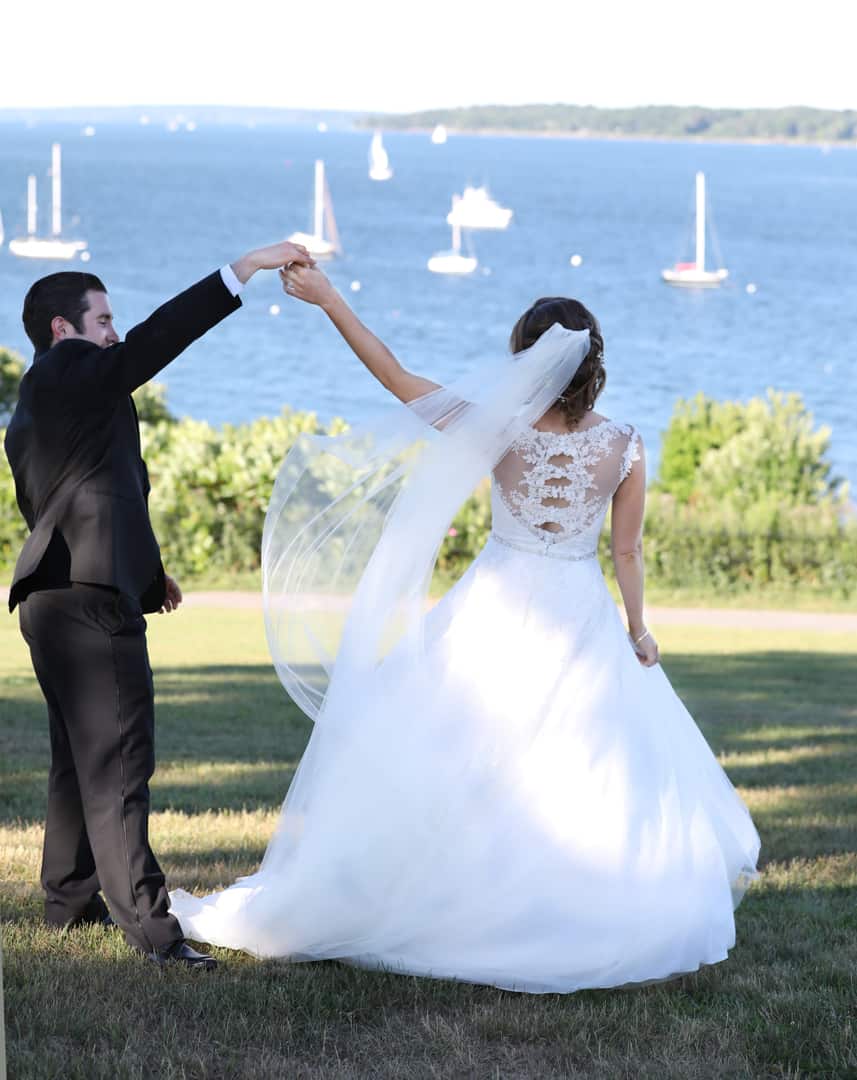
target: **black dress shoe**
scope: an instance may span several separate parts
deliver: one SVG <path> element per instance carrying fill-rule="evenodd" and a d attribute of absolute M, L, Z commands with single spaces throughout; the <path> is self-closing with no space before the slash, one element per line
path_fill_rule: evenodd
<path fill-rule="evenodd" d="M 217 961 L 213 956 L 196 951 L 183 940 L 179 940 L 166 950 L 153 952 L 146 954 L 150 960 L 162 967 L 175 963 L 179 963 L 191 968 L 197 968 L 205 970 L 214 970 L 217 966 Z"/>

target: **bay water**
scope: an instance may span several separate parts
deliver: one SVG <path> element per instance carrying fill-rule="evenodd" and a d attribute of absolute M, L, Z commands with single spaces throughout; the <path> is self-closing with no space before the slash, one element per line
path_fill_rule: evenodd
<path fill-rule="evenodd" d="M 857 157 L 855 148 L 453 135 L 441 146 L 419 132 L 384 135 L 394 175 L 387 183 L 368 179 L 368 131 L 225 126 L 170 131 L 159 125 L 101 126 L 90 136 L 74 125 L 0 125 L 0 202 L 7 242 L 0 250 L 0 343 L 31 355 L 20 321 L 21 302 L 32 279 L 57 269 L 84 268 L 103 277 L 122 333 L 183 287 L 248 249 L 310 227 L 314 160 L 323 158 L 344 254 L 324 267 L 358 312 L 409 368 L 443 382 L 490 360 L 505 349 L 513 321 L 537 296 L 571 295 L 586 303 L 602 322 L 609 379 L 599 411 L 639 426 L 655 466 L 659 440 L 677 399 L 702 391 L 719 399 L 744 399 L 772 388 L 798 391 L 832 435 L 831 456 L 837 472 L 857 487 Z M 358 424 L 376 412 L 386 394 L 361 367 L 320 312 L 283 295 L 276 274 L 258 274 L 245 291 L 245 307 L 193 346 L 162 373 L 173 412 L 216 423 L 240 423 L 290 406 Z M 88 263 L 57 264 L 15 258 L 7 241 L 26 230 L 26 174 L 38 174 L 41 233 L 49 229 L 50 145 L 62 142 L 66 233 L 89 241 Z M 447 215 L 452 195 L 468 184 L 484 185 L 515 215 L 507 231 L 465 234 L 480 263 L 475 274 L 456 278 L 429 273 L 426 259 L 451 245 Z M 726 287 L 708 292 L 671 288 L 660 282 L 660 269 L 692 256 L 694 173 L 705 171 L 713 226 L 729 277 Z"/>

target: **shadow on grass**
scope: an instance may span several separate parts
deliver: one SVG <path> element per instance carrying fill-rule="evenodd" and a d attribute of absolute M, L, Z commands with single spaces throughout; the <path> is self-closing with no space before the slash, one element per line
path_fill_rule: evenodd
<path fill-rule="evenodd" d="M 850 782 L 857 773 L 857 661 L 843 653 L 771 651 L 731 655 L 670 654 L 664 663 L 668 675 L 715 752 L 734 755 L 727 771 L 734 784 L 747 788 L 819 786 Z M 157 753 L 161 768 L 153 783 L 153 807 L 195 813 L 211 809 L 276 809 L 280 806 L 312 725 L 289 700 L 268 664 L 161 668 L 156 674 L 157 706 Z M 16 686 L 0 707 L 0 785 L 0 821 L 39 820 L 43 813 L 49 750 L 44 708 L 33 686 L 25 689 Z M 778 750 L 775 760 L 741 762 L 741 754 Z M 799 813 L 810 813 L 811 793 Z M 837 809 L 827 798 L 824 812 Z"/>
<path fill-rule="evenodd" d="M 857 735 L 857 648 L 853 654 L 844 653 L 776 651 L 728 655 L 668 654 L 663 665 L 675 688 L 717 751 L 749 749 L 748 734 L 759 730 L 758 749 L 769 745 L 763 733 L 764 728 L 839 725 L 849 727 Z M 730 745 L 730 740 L 741 735 L 740 745 Z M 795 741 L 815 743 L 814 736 Z"/>
<path fill-rule="evenodd" d="M 197 769 L 199 775 L 186 779 L 160 779 L 157 769 L 150 788 L 153 812 L 169 810 L 190 814 L 197 814 L 208 810 L 259 811 L 277 810 L 282 804 L 295 771 L 294 762 L 262 769 L 254 769 L 245 775 L 213 777 L 206 774 L 204 767 Z M 1 793 L 0 798 L 0 824 L 12 822 L 24 826 L 42 822 L 46 809 L 48 766 L 42 769 L 0 774 Z M 166 761 L 161 757 L 159 773 L 164 774 L 182 762 Z"/>

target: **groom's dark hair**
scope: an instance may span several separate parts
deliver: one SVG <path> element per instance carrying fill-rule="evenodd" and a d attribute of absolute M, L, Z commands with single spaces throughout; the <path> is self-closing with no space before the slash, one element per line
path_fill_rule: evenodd
<path fill-rule="evenodd" d="M 108 292 L 98 276 L 85 272 L 67 271 L 52 274 L 38 280 L 31 286 L 25 297 L 22 315 L 25 331 L 38 354 L 50 348 L 53 342 L 51 322 L 56 316 L 60 316 L 72 324 L 77 332 L 81 333 L 83 329 L 82 317 L 90 307 L 85 295 L 89 291 Z"/>

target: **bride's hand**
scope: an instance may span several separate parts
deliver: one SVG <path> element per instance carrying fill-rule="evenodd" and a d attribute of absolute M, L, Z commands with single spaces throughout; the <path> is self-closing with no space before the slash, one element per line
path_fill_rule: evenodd
<path fill-rule="evenodd" d="M 285 294 L 322 307 L 337 295 L 336 290 L 324 274 L 318 269 L 297 265 L 292 265 L 279 271 Z"/>
<path fill-rule="evenodd" d="M 642 637 L 638 637 L 636 641 L 629 636 L 633 648 L 638 660 L 643 666 L 651 667 L 659 663 L 660 659 L 658 644 L 656 640 L 650 632 L 646 631 Z"/>

